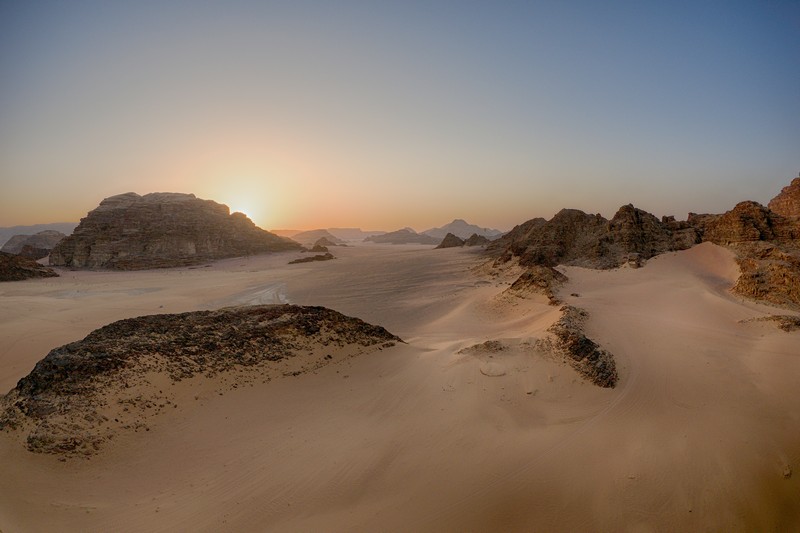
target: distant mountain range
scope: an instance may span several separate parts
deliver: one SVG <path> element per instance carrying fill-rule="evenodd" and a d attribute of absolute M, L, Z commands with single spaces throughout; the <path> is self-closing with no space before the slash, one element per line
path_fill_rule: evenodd
<path fill-rule="evenodd" d="M 486 237 L 491 240 L 503 234 L 500 230 L 488 228 L 484 228 L 468 223 L 462 219 L 455 219 L 450 223 L 438 228 L 433 228 L 426 230 L 420 233 L 428 235 L 441 241 L 449 232 L 462 239 L 466 239 L 475 234 Z"/>
<path fill-rule="evenodd" d="M 302 230 L 283 229 L 269 230 L 273 233 L 280 236 L 291 238 L 301 243 L 305 235 L 317 232 L 325 232 L 337 239 L 348 241 L 361 241 L 368 237 L 385 234 L 385 231 L 370 231 L 359 228 L 326 228 L 306 231 Z"/>
<path fill-rule="evenodd" d="M 405 228 L 380 235 L 374 235 L 363 240 L 366 242 L 370 242 L 388 244 L 426 244 L 435 245 L 439 244 L 442 240 L 423 233 L 416 233 L 412 228 Z"/>
<path fill-rule="evenodd" d="M 78 225 L 78 222 L 65 222 L 61 223 L 42 224 L 30 225 L 24 225 L 9 227 L 0 227 L 0 247 L 2 247 L 8 240 L 17 235 L 32 235 L 42 231 L 51 230 L 57 231 L 67 235 L 71 234 Z"/>

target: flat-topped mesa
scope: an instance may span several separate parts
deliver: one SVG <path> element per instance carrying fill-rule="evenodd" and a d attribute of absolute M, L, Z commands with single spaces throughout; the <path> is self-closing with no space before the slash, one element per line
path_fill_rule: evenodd
<path fill-rule="evenodd" d="M 686 223 L 679 223 L 669 218 L 661 221 L 651 214 L 629 204 L 621 207 L 610 221 L 598 214 L 594 215 L 572 209 L 562 209 L 549 221 L 540 218 L 534 219 L 514 228 L 508 233 L 488 246 L 487 250 L 502 261 L 510 260 L 514 256 L 519 257 L 521 266 L 542 265 L 553 266 L 564 264 L 604 269 L 617 267 L 627 263 L 638 265 L 640 261 L 668 251 L 687 249 L 700 241 L 697 231 Z"/>
<path fill-rule="evenodd" d="M 172 193 L 152 193 L 141 196 L 135 193 L 126 193 L 105 199 L 82 220 L 72 235 L 59 242 L 50 254 L 50 265 L 80 268 L 99 268 L 133 270 L 191 265 L 210 260 L 262 253 L 302 249 L 299 244 L 289 239 L 275 235 L 258 227 L 242 213 L 231 213 L 227 205 L 196 198 L 194 194 Z"/>
<path fill-rule="evenodd" d="M 768 205 L 769 209 L 776 213 L 785 217 L 800 218 L 800 176 L 793 179 L 789 186 L 784 187 L 778 195 L 770 201 Z"/>

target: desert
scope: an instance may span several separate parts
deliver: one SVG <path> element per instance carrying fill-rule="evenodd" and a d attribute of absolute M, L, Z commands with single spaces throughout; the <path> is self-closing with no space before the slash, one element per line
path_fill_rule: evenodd
<path fill-rule="evenodd" d="M 800 532 L 800 53 L 800 2 L 456 1 L 198 1 L 4 0 L 0 4 L 0 533 L 525 532 Z"/>
<path fill-rule="evenodd" d="M 281 251 L 178 267 L 131 271 L 57 268 L 60 277 L 2 283 L 0 333 L 3 399 L 0 444 L 4 474 L 0 482 L 0 529 L 8 531 L 58 530 L 63 531 L 253 531 L 662 530 L 790 530 L 798 527 L 798 423 L 800 418 L 798 333 L 766 318 L 798 316 L 796 311 L 764 304 L 731 291 L 740 275 L 735 249 L 704 241 L 685 250 L 665 251 L 643 262 L 602 269 L 562 265 L 525 268 L 518 259 L 494 258 L 485 248 L 363 243 L 337 248 L 337 260 L 291 265 L 304 251 Z M 104 395 L 100 408 L 91 404 L 92 394 L 78 394 L 78 406 L 44 401 L 43 391 L 23 399 L 25 376 L 52 349 L 104 331 L 133 318 L 149 321 L 195 314 L 288 306 L 325 307 L 385 329 L 387 337 L 366 351 L 293 333 L 295 356 L 273 365 L 222 364 L 221 345 L 206 351 L 207 366 L 134 366 L 126 378 L 89 379 Z M 146 322 L 138 322 L 129 334 L 117 334 L 118 353 L 145 353 Z M 591 344 L 596 360 L 564 350 L 564 324 L 577 322 L 580 350 Z M 32 430 L 24 413 L 34 400 L 57 412 Z M 168 327 L 151 341 L 153 354 L 166 353 Z M 96 426 L 87 442 L 68 441 Z M 596 380 L 602 360 L 614 365 Z"/>

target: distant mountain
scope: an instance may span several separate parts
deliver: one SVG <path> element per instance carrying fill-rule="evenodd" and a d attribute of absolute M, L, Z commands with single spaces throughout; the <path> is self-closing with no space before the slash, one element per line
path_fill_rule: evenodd
<path fill-rule="evenodd" d="M 330 233 L 339 238 L 345 240 L 355 240 L 360 241 L 365 239 L 365 238 L 377 235 L 382 235 L 386 233 L 385 231 L 366 231 L 359 228 L 326 228 Z"/>
<path fill-rule="evenodd" d="M 462 219 L 455 219 L 450 223 L 438 228 L 433 228 L 423 231 L 422 233 L 440 240 L 442 240 L 449 232 L 462 239 L 466 239 L 475 234 L 492 239 L 500 236 L 504 233 L 499 230 L 488 228 L 484 228 L 468 223 Z"/>
<path fill-rule="evenodd" d="M 323 238 L 334 244 L 342 244 L 344 241 L 338 238 L 325 229 L 315 229 L 317 230 L 304 231 L 297 233 L 290 238 L 304 245 L 312 245 Z"/>
<path fill-rule="evenodd" d="M 31 235 L 48 230 L 52 230 L 60 232 L 66 235 L 70 235 L 79 224 L 76 222 L 65 222 L 61 223 L 42 224 L 6 227 L 0 228 L 0 246 L 2 246 L 12 237 L 16 235 Z"/>
<path fill-rule="evenodd" d="M 376 235 L 368 237 L 363 241 L 367 242 L 396 244 L 425 244 L 438 245 L 442 239 L 437 239 L 429 235 L 416 233 L 409 228 L 405 228 L 380 235 Z"/>

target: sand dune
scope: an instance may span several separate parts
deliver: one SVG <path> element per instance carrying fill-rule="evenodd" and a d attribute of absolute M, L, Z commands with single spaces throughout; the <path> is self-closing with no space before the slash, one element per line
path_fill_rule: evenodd
<path fill-rule="evenodd" d="M 225 260 L 207 267 L 131 273 L 64 272 L 64 277 L 0 285 L 0 390 L 8 391 L 53 347 L 72 341 L 113 320 L 150 313 L 186 311 L 252 303 L 322 305 L 385 327 L 409 343 L 326 366 L 315 372 L 236 388 L 210 380 L 176 392 L 178 406 L 154 420 L 149 432 L 125 435 L 93 458 L 60 462 L 55 456 L 31 454 L 8 435 L 0 434 L 0 531 L 521 531 L 798 530 L 800 520 L 800 458 L 800 332 L 786 333 L 770 323 L 740 321 L 786 312 L 733 298 L 727 290 L 739 272 L 730 252 L 711 243 L 651 259 L 644 268 L 601 271 L 560 267 L 570 279 L 558 294 L 566 303 L 588 310 L 587 334 L 615 355 L 620 379 L 615 389 L 596 388 L 535 342 L 561 314 L 544 296 L 527 299 L 499 296 L 516 276 L 474 268 L 480 258 L 474 250 L 372 245 L 337 249 L 338 261 L 287 266 L 293 253 Z"/>

